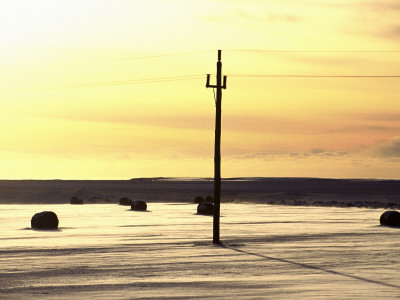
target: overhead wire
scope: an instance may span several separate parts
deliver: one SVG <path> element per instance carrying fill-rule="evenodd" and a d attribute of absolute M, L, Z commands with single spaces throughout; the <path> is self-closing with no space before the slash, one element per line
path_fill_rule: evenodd
<path fill-rule="evenodd" d="M 24 69 L 34 68 L 51 67 L 68 66 L 73 65 L 90 64 L 101 63 L 118 62 L 122 61 L 143 60 L 157 58 L 177 56 L 196 54 L 212 52 L 215 50 L 204 50 L 202 51 L 182 52 L 154 55 L 144 56 L 130 57 L 111 59 L 96 60 L 88 61 L 73 62 L 65 63 L 48 64 L 40 65 L 19 66 L 9 67 L 0 67 L 0 70 Z"/>
<path fill-rule="evenodd" d="M 227 49 L 226 52 L 260 52 L 273 53 L 277 52 L 277 53 L 281 52 L 286 53 L 400 53 L 400 50 L 294 50 L 272 49 Z"/>
<path fill-rule="evenodd" d="M 157 58 L 177 56 L 197 54 L 214 52 L 216 50 L 203 50 L 199 51 L 180 52 L 160 54 L 144 56 L 129 57 L 125 57 L 112 59 L 103 59 L 88 61 L 79 61 L 75 62 L 61 63 L 38 65 L 19 66 L 9 67 L 0 67 L 0 70 L 25 69 L 33 68 L 52 67 L 66 66 L 86 64 L 105 63 L 127 61 L 152 59 Z M 400 53 L 400 50 L 295 50 L 273 49 L 227 49 L 223 52 L 254 52 L 277 53 Z"/>
<path fill-rule="evenodd" d="M 4 89 L 0 89 L 0 92 L 13 92 L 17 91 L 40 90 L 51 90 L 58 89 L 79 88 L 102 87 L 108 86 L 129 85 L 151 83 L 156 83 L 176 81 L 191 80 L 205 78 L 206 74 L 195 74 L 193 75 L 187 75 L 163 77 L 147 78 L 126 80 L 101 82 L 85 83 L 80 83 L 63 85 L 45 86 L 27 87 Z M 288 74 L 228 74 L 229 77 L 244 78 L 315 78 L 348 78 L 346 79 L 355 78 L 400 78 L 400 75 L 308 75 L 294 74 L 296 75 Z"/>
<path fill-rule="evenodd" d="M 138 84 L 145 83 L 154 83 L 172 81 L 197 79 L 202 78 L 206 74 L 196 74 L 194 75 L 187 75 L 149 78 L 125 80 L 87 83 L 81 83 L 50 86 L 25 87 L 19 88 L 1 89 L 0 92 L 31 90 L 42 90 L 61 89 L 74 88 L 95 87 Z M 226 76 L 242 78 L 248 77 L 257 78 L 400 78 L 400 75 L 327 75 L 323 74 L 319 75 L 293 74 L 237 74 L 229 74 Z M 296 50 L 252 49 L 229 49 L 223 51 L 232 52 L 268 52 L 272 53 L 276 52 L 311 53 L 382 53 L 391 52 L 395 53 L 400 52 L 400 50 Z M 82 62 L 76 62 L 60 64 L 42 65 L 43 67 L 58 66 L 64 66 L 80 64 L 86 64 L 110 62 L 149 59 L 163 57 L 186 55 L 211 52 L 215 50 L 205 50 L 199 51 L 173 53 L 144 56 L 120 58 L 116 59 L 98 60 Z M 27 66 L 23 67 L 14 67 L 19 69 L 28 68 L 39 67 L 41 66 Z M 0 70 L 8 69 L 10 68 L 0 68 Z"/>
<path fill-rule="evenodd" d="M 235 77 L 247 77 L 272 78 L 400 78 L 400 75 L 311 75 L 291 74 L 229 74 L 226 76 Z"/>
<path fill-rule="evenodd" d="M 42 86 L 32 87 L 16 88 L 4 89 L 0 90 L 0 92 L 11 92 L 15 91 L 36 90 L 44 90 L 63 89 L 74 88 L 97 87 L 108 86 L 123 85 L 127 85 L 148 83 L 165 82 L 173 81 L 190 80 L 202 78 L 205 76 L 202 74 L 198 74 L 196 75 L 187 75 L 164 77 L 148 78 L 142 79 L 138 79 L 115 81 L 103 82 L 85 83 L 81 83 L 65 85 L 53 86 Z"/>

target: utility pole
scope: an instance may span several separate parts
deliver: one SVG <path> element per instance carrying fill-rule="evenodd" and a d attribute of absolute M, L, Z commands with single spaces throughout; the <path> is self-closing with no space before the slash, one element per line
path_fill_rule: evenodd
<path fill-rule="evenodd" d="M 221 54 L 221 50 L 218 50 L 217 72 L 216 75 L 216 85 L 210 85 L 210 74 L 207 74 L 207 79 L 206 88 L 217 88 L 215 103 L 216 103 L 215 135 L 214 162 L 214 203 L 213 226 L 213 244 L 220 244 L 220 205 L 221 183 L 221 109 L 222 93 L 222 89 L 226 89 L 226 76 L 224 76 L 223 85 L 222 82 L 222 69 Z"/>

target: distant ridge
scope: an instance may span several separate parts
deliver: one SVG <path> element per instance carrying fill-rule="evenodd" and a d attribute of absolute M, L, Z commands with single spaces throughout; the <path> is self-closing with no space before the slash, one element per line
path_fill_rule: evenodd
<path fill-rule="evenodd" d="M 400 208 L 400 180 L 386 179 L 344 179 L 285 177 L 233 177 L 222 179 L 221 194 L 221 202 L 253 203 L 287 205 L 308 205 L 321 206 L 326 205 L 344 207 L 359 207 L 386 208 L 395 209 Z M 89 203 L 115 203 L 122 197 L 129 197 L 150 202 L 178 202 L 193 203 L 194 197 L 212 195 L 214 191 L 213 177 L 154 177 L 152 178 L 134 178 L 127 180 L 0 180 L 0 204 L 35 203 L 41 204 L 56 203 L 70 203 L 71 197 L 76 196 L 85 197 Z"/>
<path fill-rule="evenodd" d="M 326 182 L 330 181 L 345 182 L 400 182 L 400 179 L 392 179 L 358 178 L 329 178 L 307 177 L 227 177 L 220 180 L 225 181 L 250 181 L 257 182 L 280 181 L 317 181 Z M 215 180 L 211 177 L 141 177 L 137 178 L 131 178 L 130 181 L 141 182 L 160 182 L 164 181 L 181 182 L 185 181 L 202 182 L 207 182 Z"/>

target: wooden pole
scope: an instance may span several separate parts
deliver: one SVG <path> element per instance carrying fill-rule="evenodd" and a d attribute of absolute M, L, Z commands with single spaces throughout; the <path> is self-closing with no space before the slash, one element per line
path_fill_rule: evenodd
<path fill-rule="evenodd" d="M 221 184 L 221 116 L 222 86 L 222 69 L 221 54 L 221 50 L 218 50 L 217 75 L 216 76 L 217 85 L 216 100 L 216 107 L 215 130 L 215 138 L 214 161 L 214 204 L 213 227 L 213 243 L 216 244 L 220 243 L 220 206 Z"/>
<path fill-rule="evenodd" d="M 213 225 L 213 244 L 220 244 L 220 206 L 221 184 L 221 113 L 222 93 L 222 89 L 226 89 L 226 76 L 224 76 L 224 82 L 222 85 L 222 69 L 221 54 L 221 50 L 218 50 L 217 72 L 216 77 L 216 85 L 209 85 L 210 77 L 207 73 L 207 82 L 206 87 L 217 88 L 215 103 L 216 102 L 215 134 L 214 155 L 214 202 Z"/>

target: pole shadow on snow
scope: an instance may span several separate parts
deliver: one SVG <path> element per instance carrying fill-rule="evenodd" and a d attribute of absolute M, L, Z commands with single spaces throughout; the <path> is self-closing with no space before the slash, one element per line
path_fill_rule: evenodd
<path fill-rule="evenodd" d="M 301 267 L 324 272 L 349 278 L 362 281 L 369 283 L 376 284 L 391 288 L 400 289 L 400 285 L 391 284 L 380 281 L 375 280 L 362 277 L 341 272 L 331 270 L 303 263 L 300 263 L 293 261 L 281 258 L 277 258 L 250 252 L 235 248 L 236 245 L 225 245 L 227 244 L 220 243 L 215 245 L 222 248 L 229 249 L 242 254 L 250 255 L 269 260 L 279 261 L 280 262 L 295 265 Z"/>

